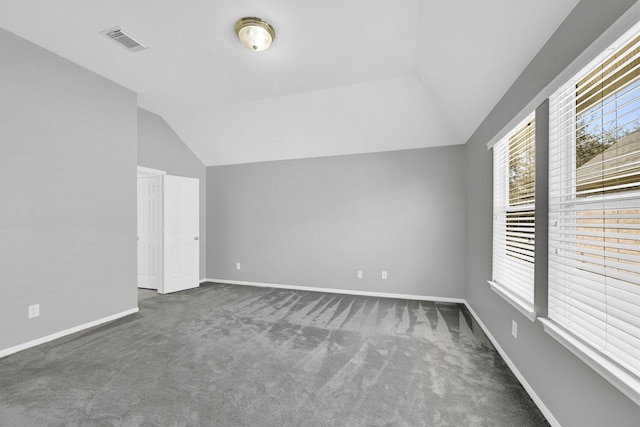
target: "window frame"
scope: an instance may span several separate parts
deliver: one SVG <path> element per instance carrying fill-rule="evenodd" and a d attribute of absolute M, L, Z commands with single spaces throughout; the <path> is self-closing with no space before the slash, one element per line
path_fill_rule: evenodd
<path fill-rule="evenodd" d="M 589 63 L 576 72 L 560 86 L 557 92 L 573 89 L 568 93 L 569 97 L 562 100 L 563 111 L 555 111 L 555 117 L 550 117 L 550 134 L 549 161 L 557 149 L 554 144 L 565 150 L 556 170 L 561 180 L 571 181 L 572 185 L 566 194 L 554 194 L 553 199 L 560 198 L 560 202 L 554 202 L 557 212 L 549 211 L 549 264 L 551 264 L 555 255 L 552 251 L 552 233 L 559 233 L 553 229 L 559 224 L 551 224 L 557 219 L 564 229 L 570 228 L 577 236 L 580 225 L 577 218 L 562 221 L 562 217 L 567 211 L 584 212 L 601 210 L 605 212 L 616 208 L 606 208 L 606 202 L 619 199 L 619 193 L 578 196 L 578 170 L 576 158 L 571 156 L 571 152 L 576 153 L 578 112 L 576 106 L 576 83 L 582 76 L 589 75 L 597 65 L 605 61 L 611 56 L 606 53 L 617 50 L 635 38 L 640 34 L 640 22 L 636 22 L 624 35 L 608 42 L 617 46 L 600 50 Z M 550 312 L 546 317 L 539 318 L 545 332 L 551 336 L 611 383 L 637 404 L 640 405 L 640 374 L 627 368 L 630 363 L 619 358 L 608 350 L 599 349 L 595 342 L 590 342 L 553 319 Z M 560 117 L 568 122 L 562 130 L 570 130 L 562 135 L 551 134 L 552 122 Z M 623 193 L 634 199 L 640 199 L 640 191 L 633 190 Z M 552 297 L 551 281 L 549 278 L 547 301 L 550 306 Z M 548 199 L 551 207 L 552 187 L 550 182 Z M 552 275 L 551 265 L 547 274 Z M 606 214 L 603 213 L 603 225 L 605 220 Z M 568 271 L 579 267 L 571 266 Z M 572 322 L 563 320 L 567 325 Z M 607 319 L 604 324 L 609 324 Z"/>
<path fill-rule="evenodd" d="M 537 123 L 535 109 L 516 125 L 499 141 L 493 147 L 493 194 L 492 255 L 492 280 L 488 280 L 490 288 L 533 323 L 537 317 L 537 313 L 534 307 L 535 291 L 535 245 L 537 235 L 535 225 L 536 219 L 537 195 L 536 188 L 537 176 L 536 127 Z M 497 257 L 496 253 L 508 246 L 508 221 L 509 213 L 532 211 L 533 231 L 533 239 L 532 246 L 533 259 L 528 267 L 525 260 L 515 257 L 508 261 L 514 265 L 522 264 L 522 270 L 530 269 L 530 288 L 531 296 L 529 300 L 510 284 L 496 278 L 500 268 L 507 268 L 506 263 L 498 260 L 506 259 L 510 255 L 505 252 Z M 533 124 L 534 139 L 526 143 L 533 145 L 534 159 L 533 201 L 529 203 L 512 205 L 509 181 L 511 144 L 512 137 L 516 135 L 526 126 Z M 497 165 L 496 158 L 504 164 Z M 502 156 L 506 156 L 506 162 L 502 161 Z M 495 178 L 501 175 L 499 179 Z"/>

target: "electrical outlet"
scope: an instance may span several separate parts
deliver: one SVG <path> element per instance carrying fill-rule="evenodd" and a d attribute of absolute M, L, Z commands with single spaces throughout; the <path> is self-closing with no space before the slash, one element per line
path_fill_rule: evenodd
<path fill-rule="evenodd" d="M 240 270 L 241 268 L 241 264 L 242 263 L 238 262 L 236 264 L 236 270 Z"/>
<path fill-rule="evenodd" d="M 386 280 L 388 278 L 387 271 L 382 271 L 382 276 L 381 276 L 383 280 Z"/>
<path fill-rule="evenodd" d="M 31 318 L 38 317 L 39 315 L 39 304 L 33 304 L 35 305 L 30 305 L 28 308 L 28 317 Z"/>
<path fill-rule="evenodd" d="M 357 277 L 361 279 L 363 278 L 363 273 L 362 271 L 358 271 L 357 273 Z"/>
<path fill-rule="evenodd" d="M 517 339 L 518 326 L 516 321 L 514 320 L 512 320 L 512 333 L 513 337 Z"/>

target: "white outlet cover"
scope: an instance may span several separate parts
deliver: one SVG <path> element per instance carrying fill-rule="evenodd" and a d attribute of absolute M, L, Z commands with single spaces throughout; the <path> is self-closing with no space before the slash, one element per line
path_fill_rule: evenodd
<path fill-rule="evenodd" d="M 512 333 L 513 337 L 517 339 L 517 322 L 514 320 L 512 320 Z"/>
<path fill-rule="evenodd" d="M 388 278 L 387 271 L 382 271 L 382 279 L 386 280 Z"/>
<path fill-rule="evenodd" d="M 362 271 L 358 271 L 357 273 L 357 277 L 359 278 L 363 278 L 363 273 Z"/>
<path fill-rule="evenodd" d="M 238 262 L 236 264 L 236 269 L 239 270 L 241 269 L 241 264 L 242 263 Z"/>
<path fill-rule="evenodd" d="M 38 317 L 39 315 L 39 304 L 34 304 L 36 305 L 30 305 L 28 308 L 28 317 L 31 318 Z"/>

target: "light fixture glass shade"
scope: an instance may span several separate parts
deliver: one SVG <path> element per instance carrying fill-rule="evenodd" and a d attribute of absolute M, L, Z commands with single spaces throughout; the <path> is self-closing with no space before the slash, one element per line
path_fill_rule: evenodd
<path fill-rule="evenodd" d="M 235 25 L 235 30 L 238 37 L 242 44 L 249 49 L 255 51 L 261 51 L 267 49 L 270 45 L 275 37 L 275 31 L 271 25 L 262 19 L 253 17 L 246 17 L 238 20 Z"/>

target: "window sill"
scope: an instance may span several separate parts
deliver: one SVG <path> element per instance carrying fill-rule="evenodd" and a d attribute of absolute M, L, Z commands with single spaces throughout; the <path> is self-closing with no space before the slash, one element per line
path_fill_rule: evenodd
<path fill-rule="evenodd" d="M 585 344 L 569 332 L 549 319 L 539 318 L 545 331 L 576 356 L 597 372 L 608 381 L 638 405 L 640 405 L 640 377 L 630 372 L 596 350 Z"/>
<path fill-rule="evenodd" d="M 488 281 L 489 284 L 492 290 L 502 297 L 506 301 L 519 311 L 528 319 L 532 322 L 536 321 L 537 314 L 531 305 L 526 303 L 520 299 L 514 294 L 509 290 L 503 286 L 497 283 L 492 281 Z"/>

